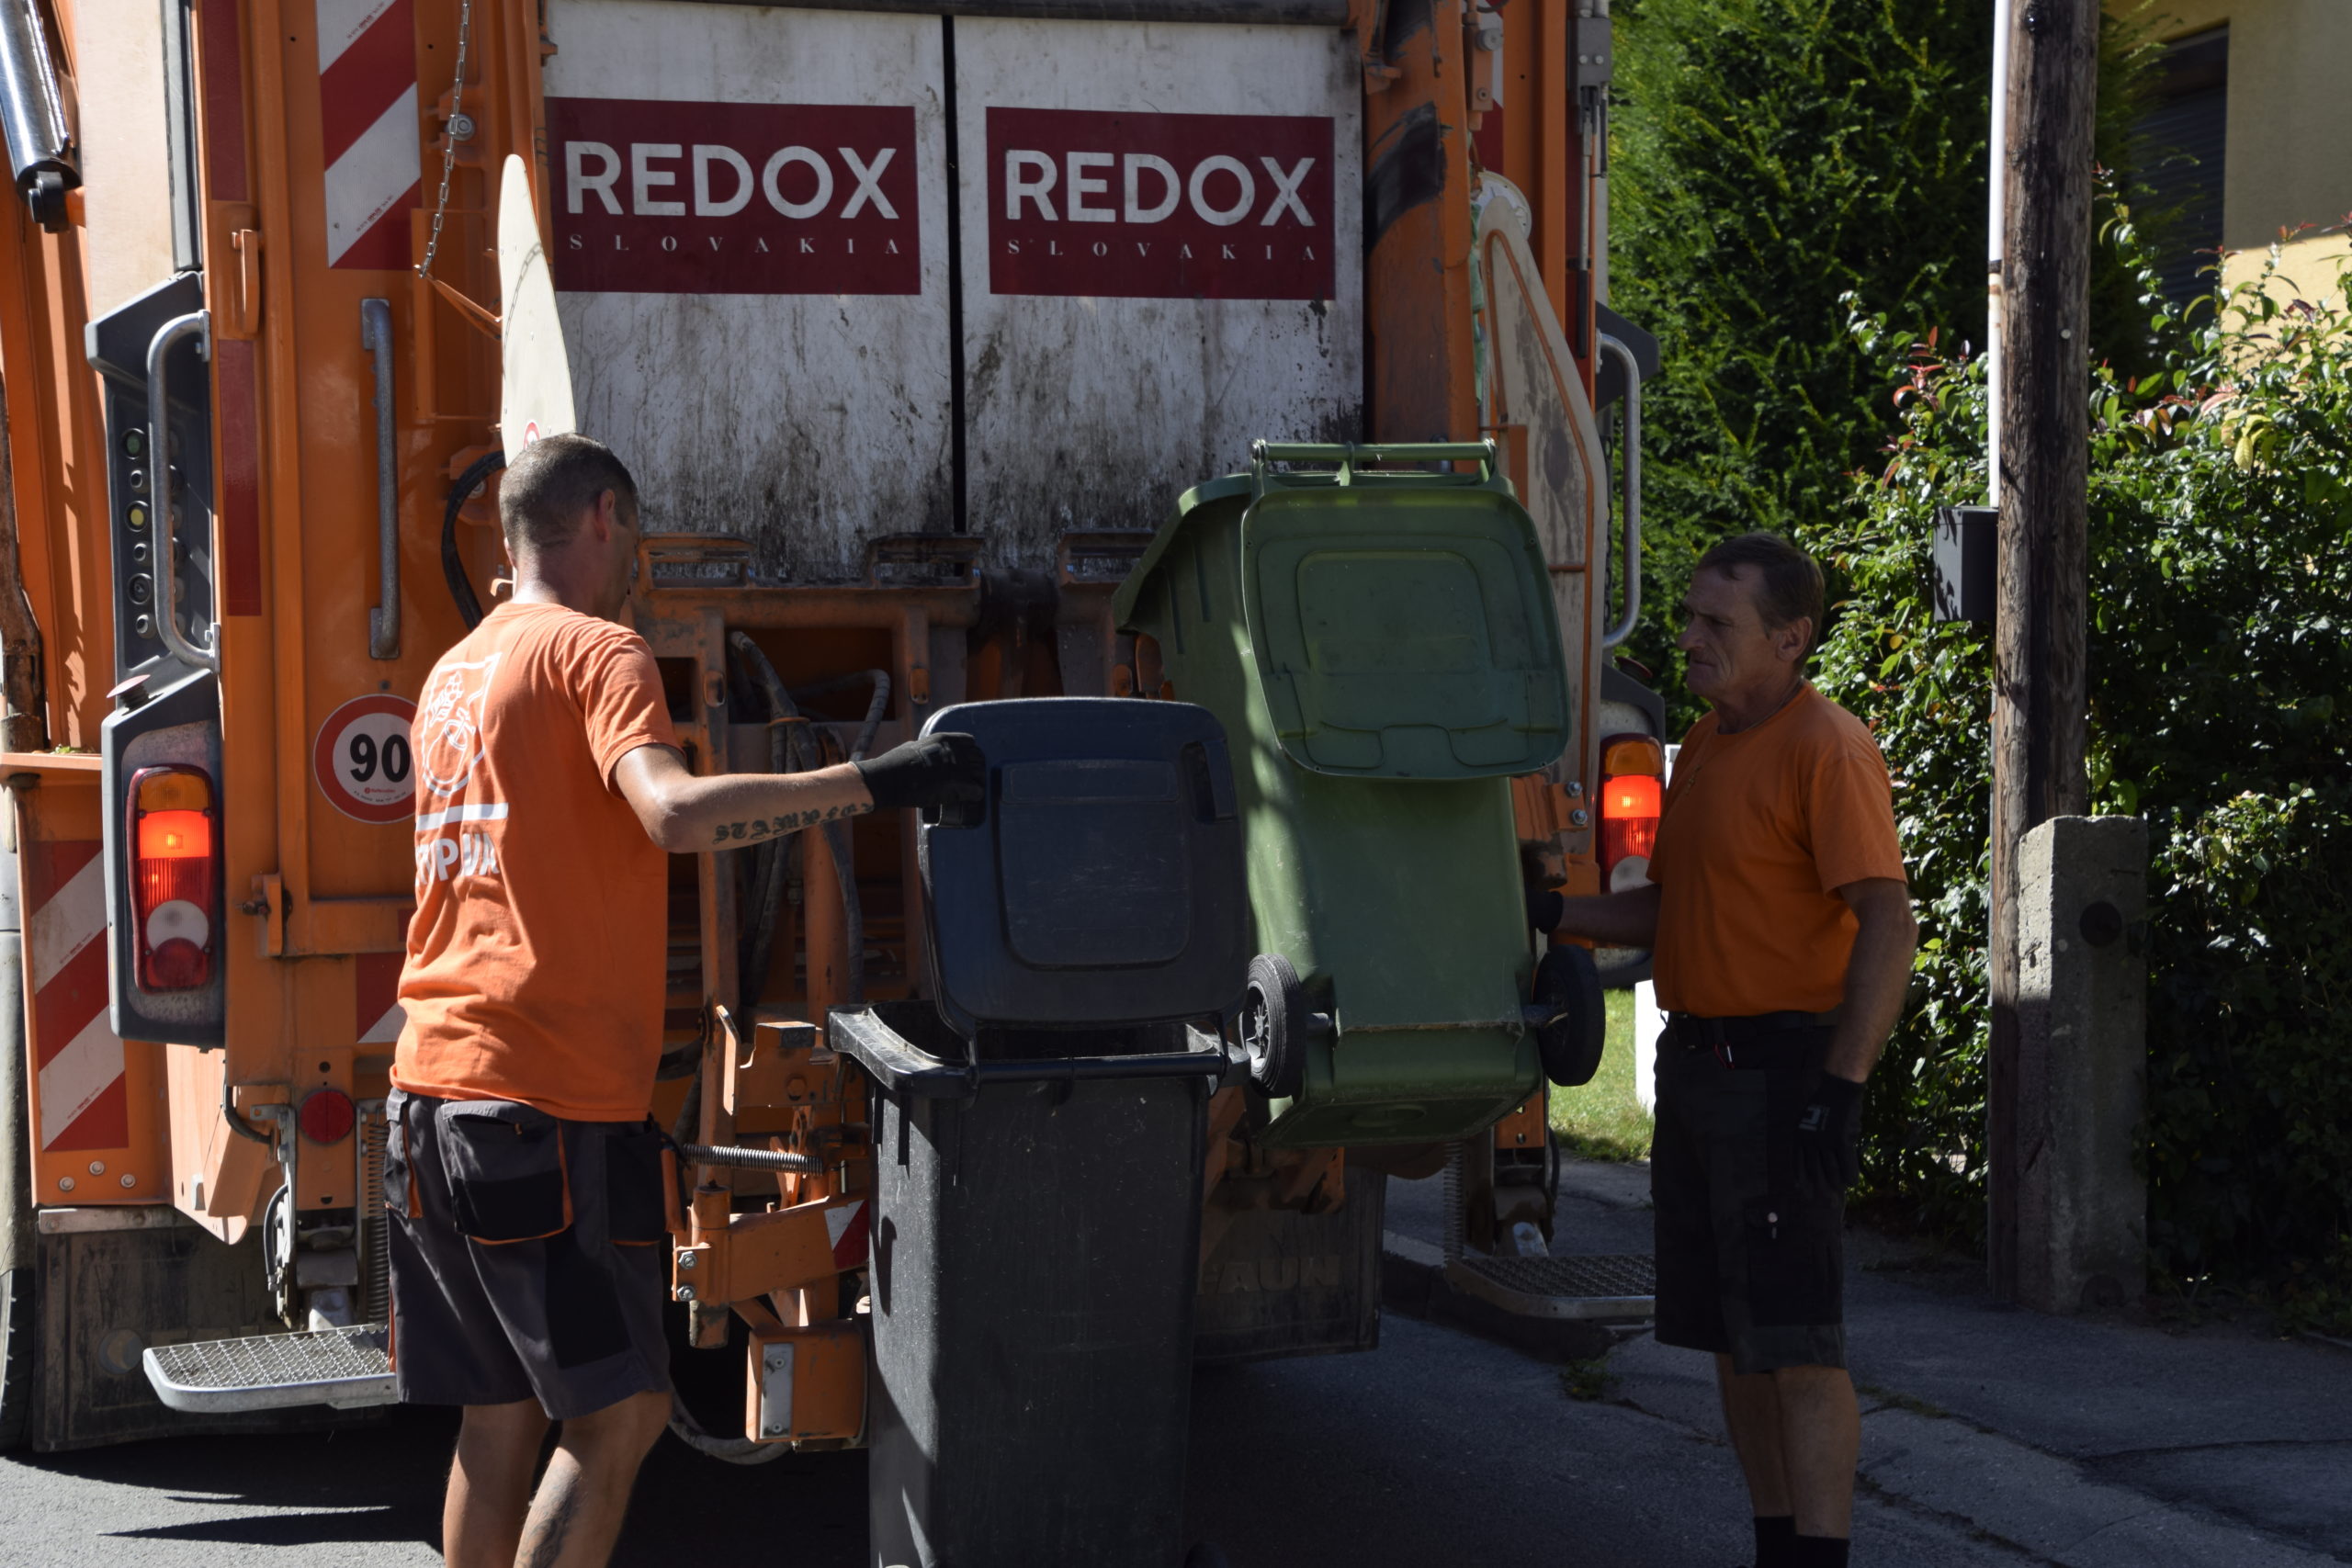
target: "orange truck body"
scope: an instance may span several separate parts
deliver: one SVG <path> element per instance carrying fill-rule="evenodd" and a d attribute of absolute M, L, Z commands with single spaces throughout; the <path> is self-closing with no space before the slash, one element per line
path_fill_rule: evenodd
<path fill-rule="evenodd" d="M 377 1167 L 416 857 L 405 809 L 405 722 L 434 659 L 465 631 L 445 578 L 458 565 L 487 601 L 502 566 L 493 484 L 453 497 L 456 479 L 503 443 L 496 173 L 511 153 L 531 169 L 589 433 L 611 437 L 645 482 L 649 535 L 632 616 L 659 660 L 695 767 L 766 767 L 766 729 L 730 702 L 729 635 L 748 633 L 795 688 L 878 669 L 891 687 L 882 746 L 948 702 L 1027 694 L 1154 694 L 1109 615 L 1111 593 L 1182 486 L 1246 465 L 1248 439 L 1498 440 L 1521 495 L 1544 494 L 1574 669 L 1600 661 L 1611 506 L 1591 416 L 1605 233 L 1605 19 L 1580 0 L 1306 0 L 1167 5 L 1165 20 L 1083 20 L 1085 6 L 816 12 L 634 0 L 32 0 L 73 134 L 77 180 L 46 226 L 25 200 L 0 204 L 0 371 L 6 384 L 6 494 L 39 677 L 1 762 L 24 929 L 23 1191 L 36 1250 L 30 1439 L 51 1449 L 273 1418 L 184 1416 L 155 1403 L 138 1373 L 141 1348 L 385 1312 Z M 910 824 L 874 818 L 850 836 L 863 939 L 852 953 L 831 848 L 809 834 L 762 976 L 747 976 L 734 859 L 675 856 L 662 1121 L 698 1081 L 691 1140 L 832 1152 L 824 1177 L 698 1168 L 678 1213 L 674 1276 L 695 1343 L 747 1342 L 752 1365 L 743 1438 L 706 1418 L 713 1441 L 849 1442 L 860 1432 L 865 1090 L 822 1037 L 829 1005 L 921 993 L 922 930 Z M 117 981 L 132 893 L 101 845 L 127 805 L 99 762 L 107 719 L 146 700 L 117 626 L 157 592 L 123 560 L 127 423 L 111 414 L 91 327 L 167 284 L 207 314 L 201 370 L 175 383 L 209 476 L 176 505 L 182 551 L 201 558 L 189 625 L 215 626 L 218 1018 L 124 1039 Z M 1069 144 L 1035 154 L 1073 216 L 1088 216 L 1084 139 L 1116 117 L 1189 120 L 1132 134 L 1198 139 L 1183 232 L 1301 237 L 1330 298 L 1252 299 L 1247 277 L 1105 304 L 1079 273 L 1011 275 L 1003 245 L 1127 238 L 1159 191 L 1101 153 L 1103 222 L 1023 240 L 1004 223 L 996 137 L 1029 111 Z M 1338 1151 L 1255 1151 L 1231 1090 L 1211 1107 L 1202 1297 L 1232 1355 L 1369 1344 L 1368 1305 L 1317 1258 L 1277 1268 L 1269 1228 L 1376 1202 L 1377 1172 Z M 899 283 L 895 250 L 775 289 L 577 271 L 591 245 L 672 254 L 648 212 L 676 211 L 685 243 L 759 245 L 766 232 L 708 226 L 808 208 L 820 164 L 831 203 L 794 233 L 859 242 L 886 206 L 921 243 Z M 713 88 L 710 141 L 594 118 L 645 107 L 628 39 L 707 36 L 714 81 L 757 65 L 755 28 L 795 29 L 797 78 L 772 94 Z M 1517 791 L 1523 839 L 1557 881 L 1598 887 L 1589 800 L 1603 725 L 1589 670 L 1574 748 Z M 1267 158 L 1265 179 L 1210 118 L 1248 111 L 1330 137 L 1326 184 Z M 787 1338 L 806 1347 L 793 1409 L 762 1411 L 759 1358 Z M 1512 407 L 1503 358 L 1564 344 L 1544 407 Z M 1290 177 L 1301 206 L 1228 220 L 1216 165 L 1265 202 Z M 713 347 L 789 318 L 763 366 L 719 365 Z M 848 688 L 810 715 L 839 752 L 866 695 Z M 899 111 L 900 161 L 882 169 L 855 112 Z M 1540 1098 L 1498 1131 L 1505 1162 L 1544 1138 Z M 1285 1291 L 1319 1326 L 1252 1337 L 1241 1310 L 1280 1317 Z M 349 1132 L 310 1116 L 322 1092 L 356 1107 Z M 1084 334 L 1115 316 L 1103 370 Z M 1124 386 L 1124 428 L 1095 408 Z"/>

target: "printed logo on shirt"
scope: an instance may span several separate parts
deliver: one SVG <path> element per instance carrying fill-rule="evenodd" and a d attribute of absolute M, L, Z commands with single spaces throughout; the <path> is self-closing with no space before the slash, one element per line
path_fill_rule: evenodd
<path fill-rule="evenodd" d="M 494 876 L 501 870 L 496 840 L 486 826 L 471 826 L 506 820 L 511 813 L 508 803 L 464 804 L 416 817 L 415 827 L 420 836 L 415 847 L 416 886 L 420 897 L 432 883 L 451 881 L 456 876 Z M 453 837 L 444 829 L 458 829 Z"/>
<path fill-rule="evenodd" d="M 498 874 L 500 866 L 496 843 L 487 829 L 469 827 L 453 835 L 443 833 L 419 840 L 415 847 L 416 886 L 420 896 L 435 882 L 448 882 L 458 876 L 490 876 Z"/>
<path fill-rule="evenodd" d="M 437 668 L 420 711 L 416 762 L 422 781 L 429 793 L 447 797 L 465 784 L 481 757 L 483 714 L 492 679 L 503 654 L 497 652 L 479 662 L 445 663 Z"/>

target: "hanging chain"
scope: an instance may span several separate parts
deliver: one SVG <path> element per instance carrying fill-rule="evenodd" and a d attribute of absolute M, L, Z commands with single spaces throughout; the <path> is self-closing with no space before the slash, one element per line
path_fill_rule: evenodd
<path fill-rule="evenodd" d="M 467 68 L 472 0 L 461 0 L 455 79 L 451 96 L 451 110 L 445 123 L 445 144 L 444 162 L 425 256 L 418 269 L 419 276 L 430 280 L 443 231 L 458 142 L 470 138 L 474 129 L 470 118 L 462 113 L 462 97 Z"/>

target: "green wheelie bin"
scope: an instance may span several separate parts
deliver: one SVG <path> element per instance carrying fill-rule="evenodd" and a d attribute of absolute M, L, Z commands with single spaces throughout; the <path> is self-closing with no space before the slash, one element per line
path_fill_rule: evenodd
<path fill-rule="evenodd" d="M 1255 953 L 1240 1029 L 1261 1099 L 1260 1141 L 1287 1147 L 1455 1140 L 1484 1128 L 1529 1097 L 1541 1074 L 1582 1082 L 1598 1058 L 1602 1016 L 1598 981 L 1582 950 L 1560 950 L 1539 969 L 1527 925 L 1509 779 L 1553 762 L 1571 735 L 1571 691 L 1545 562 L 1532 522 L 1498 470 L 1492 443 L 1369 446 L 1257 443 L 1251 469 L 1188 491 L 1118 592 L 1118 626 L 1153 640 L 1137 648 L 1146 682 L 1154 649 L 1165 694 L 1208 708 L 1227 727 L 1243 824 Z"/>

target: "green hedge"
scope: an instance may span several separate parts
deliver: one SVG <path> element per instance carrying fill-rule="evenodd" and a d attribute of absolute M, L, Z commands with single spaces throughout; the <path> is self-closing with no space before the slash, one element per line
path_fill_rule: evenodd
<path fill-rule="evenodd" d="M 1645 395 L 1644 454 L 1647 611 L 1627 651 L 1655 670 L 1680 724 L 1700 712 L 1680 691 L 1677 608 L 1695 557 L 1715 539 L 1755 527 L 1786 532 L 1843 505 L 1849 471 L 1871 465 L 1896 430 L 1881 365 L 1848 336 L 1842 299 L 1850 292 L 1890 312 L 1901 332 L 1982 339 L 1991 0 L 1619 0 L 1611 175 L 1611 305 L 1661 339 L 1663 369 Z M 2151 46 L 2134 21 L 2109 23 L 2101 83 L 2100 163 L 2113 172 L 2133 163 L 2129 129 L 2144 104 Z M 2136 370 L 2147 350 L 2132 278 L 2109 265 L 2096 276 L 2093 339 L 2113 362 Z"/>
<path fill-rule="evenodd" d="M 2194 325 L 2165 309 L 2141 274 L 2160 367 L 2136 378 L 2100 367 L 2092 378 L 2089 665 L 2094 809 L 2145 815 L 2153 830 L 2148 1169 L 2154 1262 L 2165 1278 L 2272 1279 L 2319 1312 L 2343 1311 L 2352 1273 L 2352 779 L 2346 766 L 2352 672 L 2352 317 L 2340 305 L 2283 304 L 2250 285 Z M 1823 686 L 1874 725 L 1898 779 L 1898 808 L 1924 913 L 1915 1000 L 1873 1098 L 1866 1177 L 1871 1197 L 1917 1222 L 1964 1235 L 1981 1228 L 1988 649 L 1982 632 L 1931 624 L 1926 592 L 1932 508 L 1984 494 L 1982 365 L 1911 344 L 1882 317 L 1855 319 L 1853 339 L 1863 353 L 1900 365 L 1903 429 L 1883 471 L 1863 483 L 1862 506 L 1799 532 L 1850 584 L 1820 661 Z M 2110 236 L 2128 255 L 2133 236 L 2119 222 Z"/>

